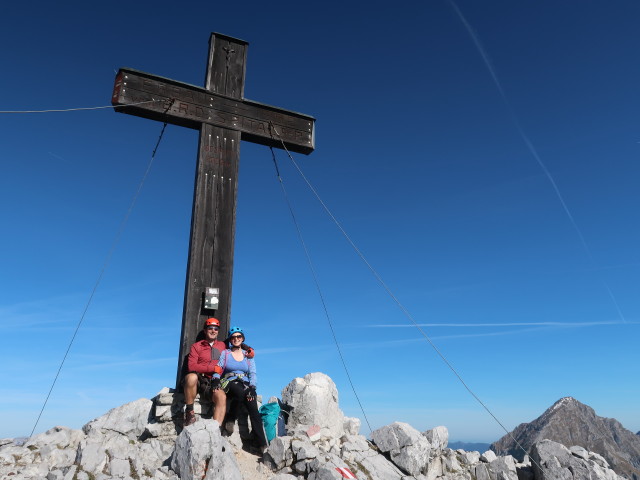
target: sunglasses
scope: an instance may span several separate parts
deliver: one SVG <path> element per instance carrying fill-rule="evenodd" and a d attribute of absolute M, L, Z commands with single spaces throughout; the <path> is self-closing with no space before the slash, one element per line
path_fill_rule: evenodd
<path fill-rule="evenodd" d="M 219 327 L 215 326 L 210 326 L 206 327 L 208 330 L 212 330 L 217 331 L 219 330 Z"/>
<path fill-rule="evenodd" d="M 245 338 L 241 335 L 233 335 L 229 338 L 233 340 L 236 339 L 241 339 Z"/>

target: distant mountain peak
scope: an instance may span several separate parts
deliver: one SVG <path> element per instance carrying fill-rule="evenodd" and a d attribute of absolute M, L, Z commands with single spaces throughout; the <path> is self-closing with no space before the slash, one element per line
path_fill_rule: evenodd
<path fill-rule="evenodd" d="M 556 402 L 555 404 L 560 404 L 567 403 L 565 404 L 572 403 L 576 403 L 580 404 L 582 402 L 580 402 L 573 397 L 569 396 L 565 396 L 567 397 L 563 397 Z"/>
<path fill-rule="evenodd" d="M 568 396 L 559 399 L 550 407 L 544 412 L 542 416 L 549 415 L 560 410 L 565 409 L 585 409 L 589 411 L 592 411 L 595 416 L 595 413 L 590 407 L 580 402 L 572 396 Z"/>
<path fill-rule="evenodd" d="M 625 429 L 617 420 L 598 416 L 592 408 L 567 395 L 558 400 L 539 417 L 529 423 L 520 424 L 509 434 L 492 444 L 491 449 L 500 455 L 510 454 L 521 460 L 524 454 L 518 444 L 528 451 L 534 443 L 547 439 L 563 444 L 567 447 L 580 446 L 603 456 L 617 473 L 633 479 L 640 479 L 640 437 Z"/>
<path fill-rule="evenodd" d="M 552 410 L 565 406 L 579 405 L 583 405 L 583 404 L 574 398 L 570 396 L 568 396 L 560 399 L 554 403 L 550 409 Z"/>

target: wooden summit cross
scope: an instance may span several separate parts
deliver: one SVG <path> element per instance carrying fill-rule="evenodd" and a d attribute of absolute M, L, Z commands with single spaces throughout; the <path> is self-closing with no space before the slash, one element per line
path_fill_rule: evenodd
<path fill-rule="evenodd" d="M 120 69 L 116 76 L 112 102 L 117 111 L 200 130 L 198 158 L 197 164 L 181 334 L 176 385 L 180 383 L 184 359 L 207 317 L 214 316 L 221 321 L 220 338 L 225 338 L 230 322 L 237 183 L 239 162 L 239 144 L 241 140 L 282 148 L 282 141 L 288 150 L 308 154 L 314 150 L 314 117 L 258 103 L 244 98 L 244 80 L 248 42 L 215 33 L 210 36 L 208 61 L 204 88 L 125 68 Z M 219 304 L 216 310 L 204 309 L 204 294 L 207 287 L 219 288 Z"/>

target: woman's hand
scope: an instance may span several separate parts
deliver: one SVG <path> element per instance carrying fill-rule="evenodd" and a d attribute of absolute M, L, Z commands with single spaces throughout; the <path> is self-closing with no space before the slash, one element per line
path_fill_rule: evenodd
<path fill-rule="evenodd" d="M 255 387 L 252 386 L 248 388 L 248 389 L 246 397 L 249 402 L 250 402 L 256 399 L 256 392 Z"/>

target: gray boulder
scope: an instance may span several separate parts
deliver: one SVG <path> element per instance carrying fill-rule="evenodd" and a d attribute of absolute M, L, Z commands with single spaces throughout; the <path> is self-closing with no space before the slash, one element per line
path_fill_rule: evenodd
<path fill-rule="evenodd" d="M 436 451 L 443 451 L 447 447 L 449 438 L 448 429 L 444 426 L 438 426 L 424 432 L 422 433 L 427 439 L 431 445 L 432 449 Z"/>
<path fill-rule="evenodd" d="M 119 475 L 130 474 L 130 469 L 129 458 L 134 456 L 135 449 L 133 447 L 132 441 L 124 435 L 110 431 L 101 434 L 94 431 L 79 443 L 76 456 L 76 463 L 82 471 L 96 475 L 102 473 L 114 476 Z"/>
<path fill-rule="evenodd" d="M 343 428 L 344 426 L 344 432 L 351 435 L 358 435 L 361 427 L 361 422 L 359 418 L 353 417 L 344 417 Z"/>
<path fill-rule="evenodd" d="M 480 458 L 482 462 L 489 463 L 491 462 L 497 458 L 497 455 L 491 450 L 487 450 L 482 454 Z"/>
<path fill-rule="evenodd" d="M 339 456 L 330 453 L 326 453 L 318 456 L 309 463 L 310 472 L 308 478 L 310 480 L 343 480 L 342 475 L 337 471 L 337 467 L 350 469 L 350 466 L 345 463 Z"/>
<path fill-rule="evenodd" d="M 265 454 L 265 460 L 273 470 L 277 471 L 290 466 L 293 460 L 293 453 L 291 449 L 292 438 L 287 436 L 282 437 L 276 437 L 271 441 Z"/>
<path fill-rule="evenodd" d="M 60 469 L 66 469 L 73 465 L 76 457 L 76 450 L 81 440 L 86 436 L 82 431 L 60 426 L 57 426 L 45 432 L 37 435 L 27 441 L 24 445 L 25 448 L 37 455 L 37 461 L 46 464 L 50 470 Z"/>
<path fill-rule="evenodd" d="M 514 458 L 511 456 L 502 456 L 497 458 L 489 463 L 489 470 L 492 480 L 518 480 L 518 475 Z"/>
<path fill-rule="evenodd" d="M 340 455 L 340 456 L 346 463 L 352 466 L 352 471 L 358 479 L 383 480 L 399 480 L 405 477 L 402 471 L 384 456 L 374 450 L 367 441 L 365 437 L 360 435 L 344 435 Z"/>
<path fill-rule="evenodd" d="M 290 405 L 294 408 L 289 418 L 288 425 L 288 431 L 305 430 L 309 427 L 315 425 L 319 426 L 324 437 L 340 438 L 345 433 L 345 416 L 338 406 L 338 391 L 333 381 L 325 374 L 317 372 L 308 374 L 301 378 L 296 378 L 287 385 L 282 391 L 282 398 L 283 402 Z M 351 429 L 356 426 L 347 426 Z"/>
<path fill-rule="evenodd" d="M 531 451 L 532 466 L 536 480 L 615 480 L 619 477 L 613 471 L 606 466 L 602 466 L 595 462 L 575 455 L 568 448 L 561 444 L 548 440 L 543 440 L 534 444 Z"/>
<path fill-rule="evenodd" d="M 126 436 L 132 440 L 136 440 L 140 438 L 151 418 L 151 412 L 153 404 L 151 400 L 142 398 L 133 402 L 120 406 L 109 411 L 104 415 L 90 422 L 83 426 L 83 430 L 85 434 L 115 432 Z"/>
<path fill-rule="evenodd" d="M 450 449 L 446 449 L 441 456 L 442 465 L 442 469 L 443 473 L 448 475 L 461 473 L 466 470 L 462 463 L 462 458 L 458 451 L 454 451 Z"/>
<path fill-rule="evenodd" d="M 569 448 L 570 452 L 575 456 L 584 460 L 588 460 L 589 458 L 589 452 L 584 448 L 580 446 L 573 446 Z"/>
<path fill-rule="evenodd" d="M 479 464 L 474 466 L 472 471 L 474 472 L 474 475 L 477 480 L 492 480 L 492 478 L 489 472 L 489 466 L 485 463 L 481 463 Z"/>
<path fill-rule="evenodd" d="M 480 453 L 475 451 L 471 451 L 473 452 L 464 452 L 461 456 L 461 460 L 464 465 L 474 465 L 480 462 Z"/>
<path fill-rule="evenodd" d="M 371 435 L 374 442 L 379 449 L 383 452 L 388 453 L 392 462 L 406 472 L 414 476 L 426 473 L 428 465 L 431 450 L 431 446 L 427 438 L 414 428 L 408 424 L 401 422 L 394 422 L 394 423 L 373 431 Z"/>
<path fill-rule="evenodd" d="M 218 422 L 210 419 L 201 419 L 192 425 L 185 427 L 176 440 L 174 453 L 171 462 L 171 468 L 177 473 L 181 480 L 200 480 L 204 478 L 208 480 L 243 480 L 229 442 L 221 436 Z"/>
<path fill-rule="evenodd" d="M 307 439 L 294 439 L 291 443 L 291 448 L 295 457 L 297 461 L 306 460 L 310 460 L 317 457 L 320 453 L 318 449 L 314 446 L 312 442 Z"/>

